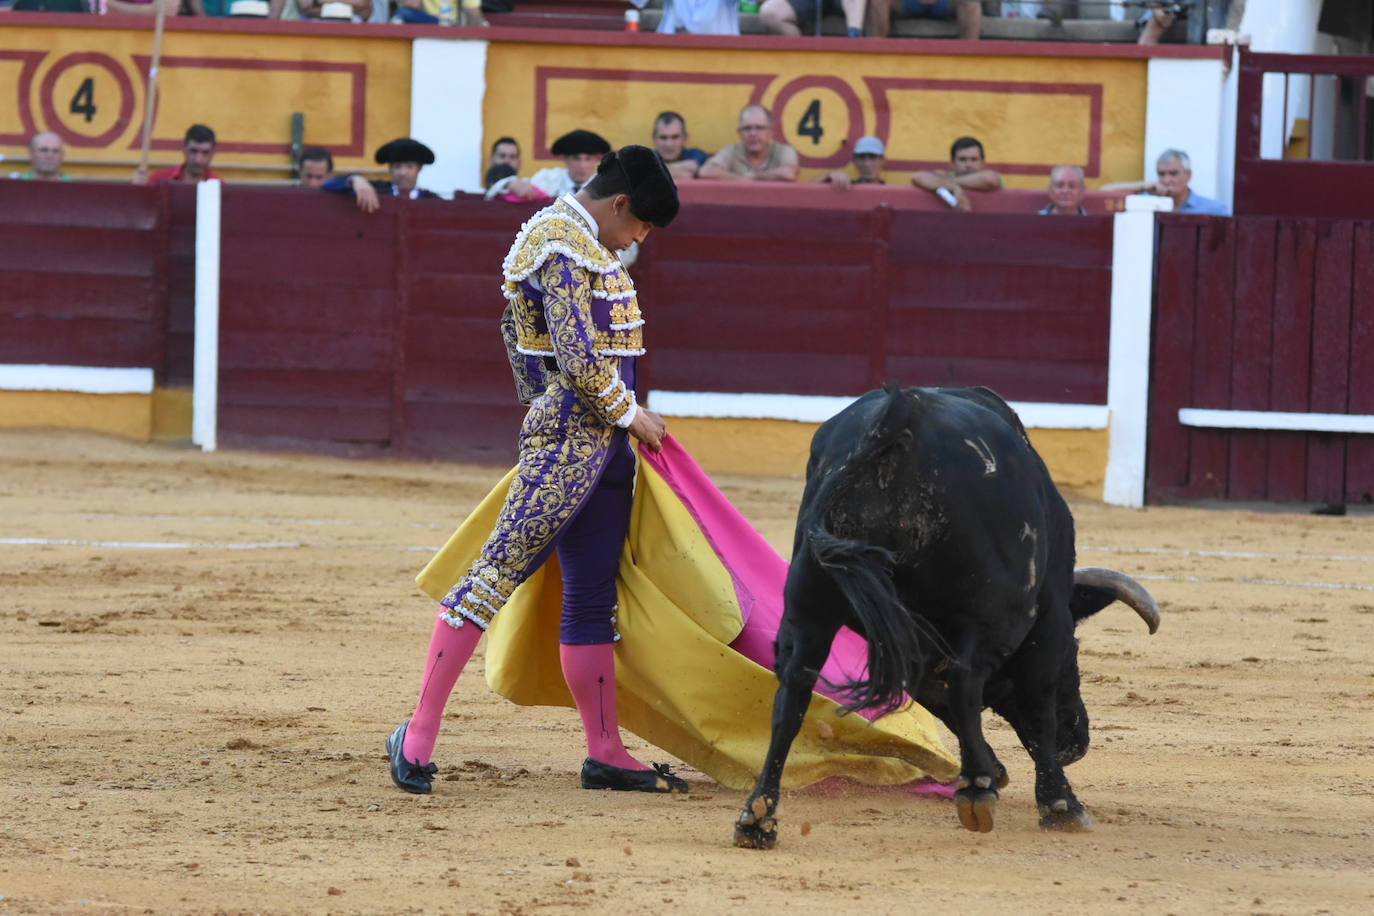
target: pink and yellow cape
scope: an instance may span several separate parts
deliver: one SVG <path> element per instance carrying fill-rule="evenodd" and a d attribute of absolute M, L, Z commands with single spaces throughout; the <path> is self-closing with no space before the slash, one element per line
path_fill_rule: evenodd
<path fill-rule="evenodd" d="M 771 669 L 773 640 L 781 617 L 787 564 L 723 496 L 671 436 L 657 455 L 641 449 L 630 530 L 620 565 L 616 659 L 620 724 L 731 789 L 752 789 L 770 739 L 772 702 L 778 683 Z M 914 703 L 872 722 L 859 715 L 838 715 L 838 702 L 817 692 L 787 761 L 783 786 L 796 789 L 836 775 L 875 785 L 897 785 L 928 777 L 944 782 L 957 776 L 959 761 L 944 748 L 932 716 Z M 519 705 L 574 705 L 561 674 L 558 640 L 562 585 L 556 554 L 515 592 L 487 632 L 486 675 L 490 688 Z M 470 566 L 497 519 L 514 470 L 476 508 L 418 576 L 419 587 L 438 601 Z M 864 671 L 867 645 L 848 629 L 842 630 L 821 676 L 840 684 Z"/>

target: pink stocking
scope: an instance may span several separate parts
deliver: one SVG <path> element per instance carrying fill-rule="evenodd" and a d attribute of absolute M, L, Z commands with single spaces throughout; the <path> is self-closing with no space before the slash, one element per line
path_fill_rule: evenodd
<path fill-rule="evenodd" d="M 627 769 L 644 770 L 649 769 L 630 755 L 624 746 L 618 728 L 614 655 L 614 643 L 588 645 L 560 645 L 560 657 L 565 679 L 576 704 L 584 726 L 588 756 L 600 762 Z"/>
<path fill-rule="evenodd" d="M 418 703 L 406 732 L 403 749 L 406 759 L 423 765 L 429 763 L 438 734 L 444 707 L 457 680 L 471 656 L 484 631 L 469 621 L 457 629 L 446 622 L 446 614 L 436 621 L 430 644 Z"/>

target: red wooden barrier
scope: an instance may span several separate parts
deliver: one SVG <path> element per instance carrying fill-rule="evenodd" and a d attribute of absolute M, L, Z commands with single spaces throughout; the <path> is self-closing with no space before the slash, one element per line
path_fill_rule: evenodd
<path fill-rule="evenodd" d="M 152 368 L 159 383 L 165 377 L 166 295 L 168 232 L 168 195 L 152 189 L 117 186 L 2 180 L 0 190 L 0 362 L 117 367 Z"/>
<path fill-rule="evenodd" d="M 1152 502 L 1211 497 L 1227 499 L 1364 503 L 1374 501 L 1374 444 L 1368 435 L 1183 427 L 1177 413 L 1182 407 L 1374 415 L 1374 295 L 1374 223 L 1349 221 L 1169 216 L 1161 219 L 1153 357 L 1147 499 Z"/>

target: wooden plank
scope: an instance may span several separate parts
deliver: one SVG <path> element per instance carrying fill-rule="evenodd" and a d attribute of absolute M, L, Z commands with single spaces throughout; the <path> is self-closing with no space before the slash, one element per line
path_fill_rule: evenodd
<path fill-rule="evenodd" d="M 995 218 L 995 234 L 989 238 L 991 218 L 985 214 L 931 213 L 899 209 L 893 218 L 891 255 L 894 263 L 913 262 L 936 264 L 1001 264 L 1051 267 L 1110 268 L 1112 256 L 1112 216 L 1094 216 L 1057 220 L 1033 214 L 998 214 Z"/>
<path fill-rule="evenodd" d="M 1161 222 L 1159 229 L 1156 288 L 1153 328 L 1147 458 L 1147 502 L 1155 503 L 1179 499 L 1188 485 L 1190 432 L 1178 423 L 1178 408 L 1190 405 L 1192 390 L 1190 366 L 1194 359 L 1194 313 L 1196 309 L 1197 244 L 1198 226 L 1186 223 Z"/>
<path fill-rule="evenodd" d="M 1354 414 L 1374 415 L 1374 222 L 1363 222 L 1356 225 L 1354 239 L 1354 274 L 1352 284 L 1352 309 L 1350 342 L 1351 364 L 1349 394 L 1349 411 Z M 1353 504 L 1374 504 L 1374 436 L 1351 436 L 1347 442 L 1345 502 Z"/>
<path fill-rule="evenodd" d="M 906 385 L 945 387 L 980 385 L 990 387 L 1009 400 L 1057 403 L 1105 404 L 1107 392 L 1106 367 L 1098 361 L 1080 362 L 1041 360 L 993 360 L 989 359 L 903 356 L 888 353 L 888 376 Z"/>
<path fill-rule="evenodd" d="M 1236 218 L 1236 279 L 1231 364 L 1231 405 L 1233 409 L 1268 410 L 1272 375 L 1275 222 L 1265 218 Z M 1268 433 L 1238 430 L 1231 432 L 1227 494 L 1231 499 L 1256 500 L 1267 498 L 1268 468 Z"/>
<path fill-rule="evenodd" d="M 1109 269 L 1084 269 L 1042 266 L 1006 265 L 982 265 L 973 270 L 966 264 L 954 263 L 910 263 L 892 265 L 893 290 L 892 305 L 895 310 L 913 310 L 956 303 L 963 309 L 997 309 L 1007 311 L 1034 311 L 1073 312 L 1081 316 L 1100 317 L 1105 327 L 1110 312 L 1111 276 Z"/>
<path fill-rule="evenodd" d="M 1097 362 L 1106 370 L 1109 331 L 1104 318 L 1086 321 L 1081 316 L 971 310 L 960 308 L 929 308 L 914 314 L 910 312 L 894 315 L 888 345 L 888 353 L 913 356 L 1038 361 L 1055 360 Z"/>
<path fill-rule="evenodd" d="M 150 320 L 156 311 L 154 297 L 159 284 L 157 276 L 105 275 L 77 272 L 58 272 L 16 269 L 0 272 L 0 316 L 23 314 L 66 318 L 81 317 L 129 320 Z"/>
<path fill-rule="evenodd" d="M 1272 375 L 1269 401 L 1272 410 L 1305 412 L 1310 409 L 1309 392 L 1310 388 L 1313 278 L 1316 244 L 1315 223 L 1307 220 L 1279 220 L 1276 229 L 1275 262 L 1275 309 L 1273 315 Z M 1307 452 L 1305 436 L 1272 434 L 1270 438 L 1267 491 L 1269 500 L 1298 501 L 1306 498 Z"/>
<path fill-rule="evenodd" d="M 259 333 L 239 331 L 223 331 L 220 338 L 220 364 L 223 369 L 282 369 L 343 368 L 353 371 L 390 371 L 392 365 L 391 336 L 388 329 L 369 328 L 365 334 L 359 329 L 344 329 L 331 333 L 307 332 L 281 332 Z"/>
<path fill-rule="evenodd" d="M 402 444 L 406 451 L 453 461 L 505 466 L 515 462 L 518 431 L 526 409 L 519 405 L 501 406 L 448 403 L 406 403 L 404 420 L 405 438 Z"/>
<path fill-rule="evenodd" d="M 379 246 L 370 240 L 345 237 L 298 239 L 287 245 L 280 238 L 256 235 L 224 236 L 222 248 L 221 276 L 226 280 L 242 277 L 252 278 L 260 282 L 312 282 L 325 287 L 360 286 L 389 289 L 394 283 L 394 250 Z"/>
<path fill-rule="evenodd" d="M 154 229 L 159 220 L 159 190 L 154 188 L 112 183 L 57 183 L 33 181 L 15 182 L 0 182 L 0 213 L 5 224 L 66 229 L 79 229 L 148 231 Z"/>
<path fill-rule="evenodd" d="M 385 409 L 283 407 L 279 405 L 267 407 L 223 405 L 219 408 L 220 429 L 224 435 L 296 442 L 314 441 L 382 445 L 388 444 L 389 410 Z"/>
<path fill-rule="evenodd" d="M 268 407 L 274 406 L 315 408 L 384 409 L 389 405 L 391 372 L 366 372 L 332 369 L 224 369 L 219 376 L 219 397 L 221 405 Z"/>
<path fill-rule="evenodd" d="M 150 322 L 83 318 L 56 320 L 30 316 L 9 316 L 4 318 L 4 331 L 0 335 L 0 362 L 7 363 L 156 368 L 161 357 L 156 346 L 157 340 Z"/>
<path fill-rule="evenodd" d="M 0 223 L 0 275 L 8 271 L 35 271 L 96 276 L 149 277 L 153 276 L 155 235 L 151 231 L 57 226 L 28 226 L 11 224 L 7 220 Z"/>
<path fill-rule="evenodd" d="M 1324 221 L 1317 224 L 1312 327 L 1312 360 L 1310 408 L 1316 412 L 1347 413 L 1350 381 L 1350 340 L 1354 242 L 1353 223 L 1346 221 Z M 1331 503 L 1344 501 L 1346 452 L 1346 436 L 1331 434 L 1309 434 L 1306 500 Z"/>
<path fill-rule="evenodd" d="M 723 358 L 719 348 L 696 349 L 677 346 L 657 349 L 652 355 L 652 384 L 659 389 L 681 391 L 771 393 L 785 393 L 809 395 L 855 395 L 868 389 L 868 358 L 865 350 L 850 354 L 817 353 L 801 359 L 794 353 L 751 352 L 740 358 Z"/>
<path fill-rule="evenodd" d="M 310 238 L 328 240 L 347 238 L 377 247 L 379 254 L 390 251 L 395 237 L 395 211 L 399 202 L 383 199 L 380 212 L 367 214 L 358 210 L 352 196 L 292 187 L 258 188 L 228 184 L 223 188 L 221 233 L 225 243 L 242 238 L 274 238 L 289 243 Z"/>
<path fill-rule="evenodd" d="M 1212 219 L 1200 228 L 1198 237 L 1197 298 L 1194 320 L 1194 357 L 1192 363 L 1192 403 L 1186 406 L 1229 408 L 1231 393 L 1230 372 L 1235 262 L 1235 228 L 1232 219 Z M 1198 429 L 1190 433 L 1188 484 L 1184 494 L 1188 499 L 1224 497 L 1229 459 L 1229 432 Z"/>
<path fill-rule="evenodd" d="M 393 289 L 360 286 L 321 286 L 306 280 L 282 283 L 265 281 L 255 277 L 234 276 L 221 278 L 221 331 L 315 331 L 336 333 L 342 328 L 366 329 L 375 333 L 394 319 L 395 298 Z"/>

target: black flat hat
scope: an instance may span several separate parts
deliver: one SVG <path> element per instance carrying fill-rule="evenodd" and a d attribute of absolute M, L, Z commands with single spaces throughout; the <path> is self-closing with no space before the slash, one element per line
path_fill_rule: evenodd
<path fill-rule="evenodd" d="M 551 152 L 557 156 L 564 156 L 580 154 L 590 154 L 603 155 L 611 151 L 611 146 L 603 137 L 591 131 L 580 129 L 575 129 L 558 138 L 551 147 Z"/>
<path fill-rule="evenodd" d="M 433 151 L 425 145 L 409 137 L 403 137 L 391 141 L 378 148 L 374 157 L 376 162 L 380 164 L 414 162 L 423 165 L 431 164 L 436 160 Z"/>
<path fill-rule="evenodd" d="M 661 156 L 655 150 L 639 145 L 629 145 L 605 156 L 597 173 L 620 172 L 629 187 L 630 207 L 635 216 L 660 228 L 668 226 L 678 213 L 680 204 L 676 184 Z"/>

